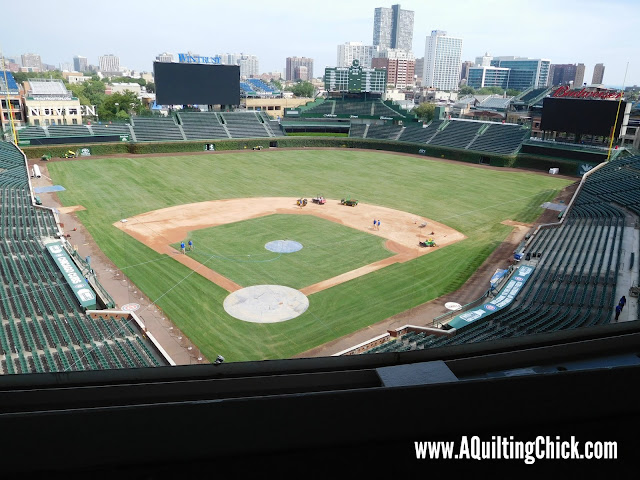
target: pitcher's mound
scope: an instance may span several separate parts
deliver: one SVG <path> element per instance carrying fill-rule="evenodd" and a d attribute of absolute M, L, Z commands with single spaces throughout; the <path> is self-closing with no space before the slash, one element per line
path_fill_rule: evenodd
<path fill-rule="evenodd" d="M 257 285 L 238 290 L 227 296 L 222 305 L 228 314 L 240 320 L 256 323 L 274 323 L 286 321 L 297 317 L 306 311 L 309 305 L 308 298 L 298 290 L 289 287 L 277 285 Z"/>
<path fill-rule="evenodd" d="M 272 241 L 265 244 L 265 249 L 273 252 L 280 253 L 292 253 L 300 250 L 304 247 L 298 242 L 290 240 L 275 240 L 277 241 Z"/>

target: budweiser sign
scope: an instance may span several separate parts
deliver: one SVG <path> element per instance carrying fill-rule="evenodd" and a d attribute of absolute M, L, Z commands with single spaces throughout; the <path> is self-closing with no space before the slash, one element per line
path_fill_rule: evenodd
<path fill-rule="evenodd" d="M 615 99 L 620 99 L 624 93 L 613 90 L 589 91 L 583 88 L 582 90 L 572 90 L 567 86 L 561 86 L 552 93 L 552 97 L 586 98 Z"/>

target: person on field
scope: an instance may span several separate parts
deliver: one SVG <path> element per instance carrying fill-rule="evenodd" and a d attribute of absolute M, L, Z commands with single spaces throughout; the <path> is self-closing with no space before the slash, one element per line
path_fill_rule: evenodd
<path fill-rule="evenodd" d="M 189 240 L 188 243 L 189 247 L 189 251 L 193 251 L 193 244 L 192 240 Z"/>
<path fill-rule="evenodd" d="M 377 222 L 375 218 L 373 221 L 373 229 L 375 229 L 377 224 Z"/>
<path fill-rule="evenodd" d="M 380 220 L 377 220 L 377 229 L 380 230 L 380 226 L 381 224 Z"/>
<path fill-rule="evenodd" d="M 623 309 L 626 303 L 626 297 L 624 296 L 622 296 L 619 302 L 621 309 Z"/>
<path fill-rule="evenodd" d="M 617 305 L 615 309 L 615 320 L 617 321 L 622 310 L 621 306 L 619 305 Z"/>
<path fill-rule="evenodd" d="M 181 253 L 184 254 L 185 254 L 185 243 L 183 242 L 181 242 Z"/>

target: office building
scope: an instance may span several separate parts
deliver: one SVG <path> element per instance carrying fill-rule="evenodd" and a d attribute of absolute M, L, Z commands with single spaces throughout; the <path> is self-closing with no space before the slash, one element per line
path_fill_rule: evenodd
<path fill-rule="evenodd" d="M 353 60 L 359 60 L 359 65 L 365 68 L 370 68 L 372 59 L 378 50 L 376 46 L 366 45 L 360 42 L 347 42 L 337 46 L 337 67 L 343 67 L 347 68 L 352 66 Z"/>
<path fill-rule="evenodd" d="M 509 75 L 512 69 L 496 67 L 489 66 L 477 66 L 468 68 L 467 85 L 477 89 L 487 87 L 499 87 L 506 90 L 509 86 Z"/>
<path fill-rule="evenodd" d="M 423 81 L 422 85 L 428 87 L 433 87 L 439 90 L 457 90 L 460 76 L 462 49 L 463 40 L 459 38 L 447 36 L 446 32 L 438 30 L 434 30 L 426 39 L 424 62 Z"/>
<path fill-rule="evenodd" d="M 119 57 L 112 54 L 106 54 L 99 57 L 99 70 L 103 73 L 119 73 L 120 66 L 120 62 Z"/>
<path fill-rule="evenodd" d="M 525 57 L 503 56 L 501 57 L 494 57 L 491 62 L 491 66 L 511 69 L 509 76 L 509 87 L 516 90 L 523 91 L 529 88 L 542 88 L 547 86 L 549 82 L 550 59 L 530 59 Z"/>
<path fill-rule="evenodd" d="M 306 80 L 313 78 L 313 59 L 305 57 L 286 57 L 286 64 L 285 79 L 288 81 L 293 81 L 302 80 L 302 78 L 296 76 L 296 68 L 303 66 L 306 67 L 307 76 Z"/>
<path fill-rule="evenodd" d="M 592 80 L 591 84 L 601 84 L 603 83 L 603 79 L 605 67 L 603 63 L 599 63 L 595 65 L 593 72 Z"/>
<path fill-rule="evenodd" d="M 73 67 L 74 71 L 80 72 L 84 72 L 88 70 L 87 66 L 88 66 L 87 58 L 82 56 L 74 56 L 73 59 Z"/>
<path fill-rule="evenodd" d="M 414 12 L 401 9 L 399 3 L 389 8 L 381 7 L 375 8 L 374 13 L 373 45 L 379 47 L 380 50 L 390 48 L 411 51 L 412 49 L 414 20 Z"/>
<path fill-rule="evenodd" d="M 238 65 L 240 68 L 240 76 L 245 78 L 258 77 L 260 73 L 259 70 L 259 60 L 257 56 L 243 53 L 226 53 L 217 55 L 216 56 L 221 58 L 220 63 L 226 65 Z"/>
<path fill-rule="evenodd" d="M 480 57 L 476 57 L 475 62 L 475 66 L 490 66 L 493 59 L 493 56 L 492 56 L 487 53 L 485 53 L 485 55 Z"/>

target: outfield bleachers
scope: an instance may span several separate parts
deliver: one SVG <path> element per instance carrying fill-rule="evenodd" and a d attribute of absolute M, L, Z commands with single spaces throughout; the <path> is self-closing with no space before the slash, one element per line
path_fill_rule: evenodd
<path fill-rule="evenodd" d="M 404 142 L 427 143 L 431 140 L 438 130 L 443 121 L 439 120 L 434 120 L 426 126 L 428 127 L 423 127 L 409 126 L 403 131 L 398 140 Z"/>
<path fill-rule="evenodd" d="M 90 127 L 94 135 L 99 136 L 124 135 L 129 135 L 132 139 L 132 132 L 131 128 L 129 124 L 113 123 L 111 124 L 92 124 Z"/>
<path fill-rule="evenodd" d="M 403 126 L 393 125 L 370 125 L 367 133 L 366 138 L 373 139 L 396 140 L 403 129 Z"/>
<path fill-rule="evenodd" d="M 523 141 L 529 137 L 530 131 L 526 128 L 516 125 L 490 124 L 488 128 L 478 135 L 468 147 L 469 150 L 508 155 L 516 153 L 521 146 Z"/>
<path fill-rule="evenodd" d="M 454 336 L 425 335 L 421 337 L 400 338 L 365 352 L 373 353 L 431 348 L 505 338 L 606 324 L 611 322 L 617 300 L 616 288 L 622 264 L 624 229 L 627 221 L 623 207 L 640 215 L 640 178 L 640 156 L 617 159 L 605 165 L 587 177 L 563 223 L 541 227 L 525 251 L 536 260 L 534 273 L 509 307 L 459 329 Z"/>
<path fill-rule="evenodd" d="M 217 113 L 211 112 L 178 112 L 178 116 L 182 125 L 184 133 L 187 140 L 209 139 L 217 139 L 230 138 L 220 121 Z"/>
<path fill-rule="evenodd" d="M 231 112 L 229 113 L 219 113 L 220 118 L 221 118 L 230 134 L 231 138 L 260 138 L 269 137 L 269 131 L 258 114 L 259 112 Z"/>
<path fill-rule="evenodd" d="M 275 89 L 268 85 L 260 79 L 251 78 L 247 80 L 247 81 L 252 88 L 257 91 L 260 92 L 273 94 L 275 91 Z"/>
<path fill-rule="evenodd" d="M 47 131 L 43 128 L 39 126 L 28 126 L 17 130 L 17 135 L 19 140 L 28 140 L 47 137 L 48 135 Z"/>
<path fill-rule="evenodd" d="M 136 137 L 137 141 L 141 142 L 146 141 L 176 141 L 185 140 L 183 135 L 173 117 L 135 117 L 133 120 L 133 130 Z"/>
<path fill-rule="evenodd" d="M 475 122 L 455 120 L 450 120 L 443 125 L 437 132 L 435 136 L 430 140 L 429 144 L 434 145 L 465 149 L 477 134 L 482 124 L 479 122 Z"/>
<path fill-rule="evenodd" d="M 52 125 L 47 127 L 48 132 L 50 137 L 56 137 L 91 136 L 91 132 L 86 125 Z"/>
<path fill-rule="evenodd" d="M 86 314 L 51 256 L 47 253 L 43 240 L 57 237 L 58 226 L 51 210 L 33 206 L 25 158 L 19 149 L 11 144 L 0 141 L 0 374 L 28 373 L 166 365 L 167 361 L 157 353 L 140 338 L 141 332 L 130 321 L 105 314 L 104 318 L 96 320 Z"/>

